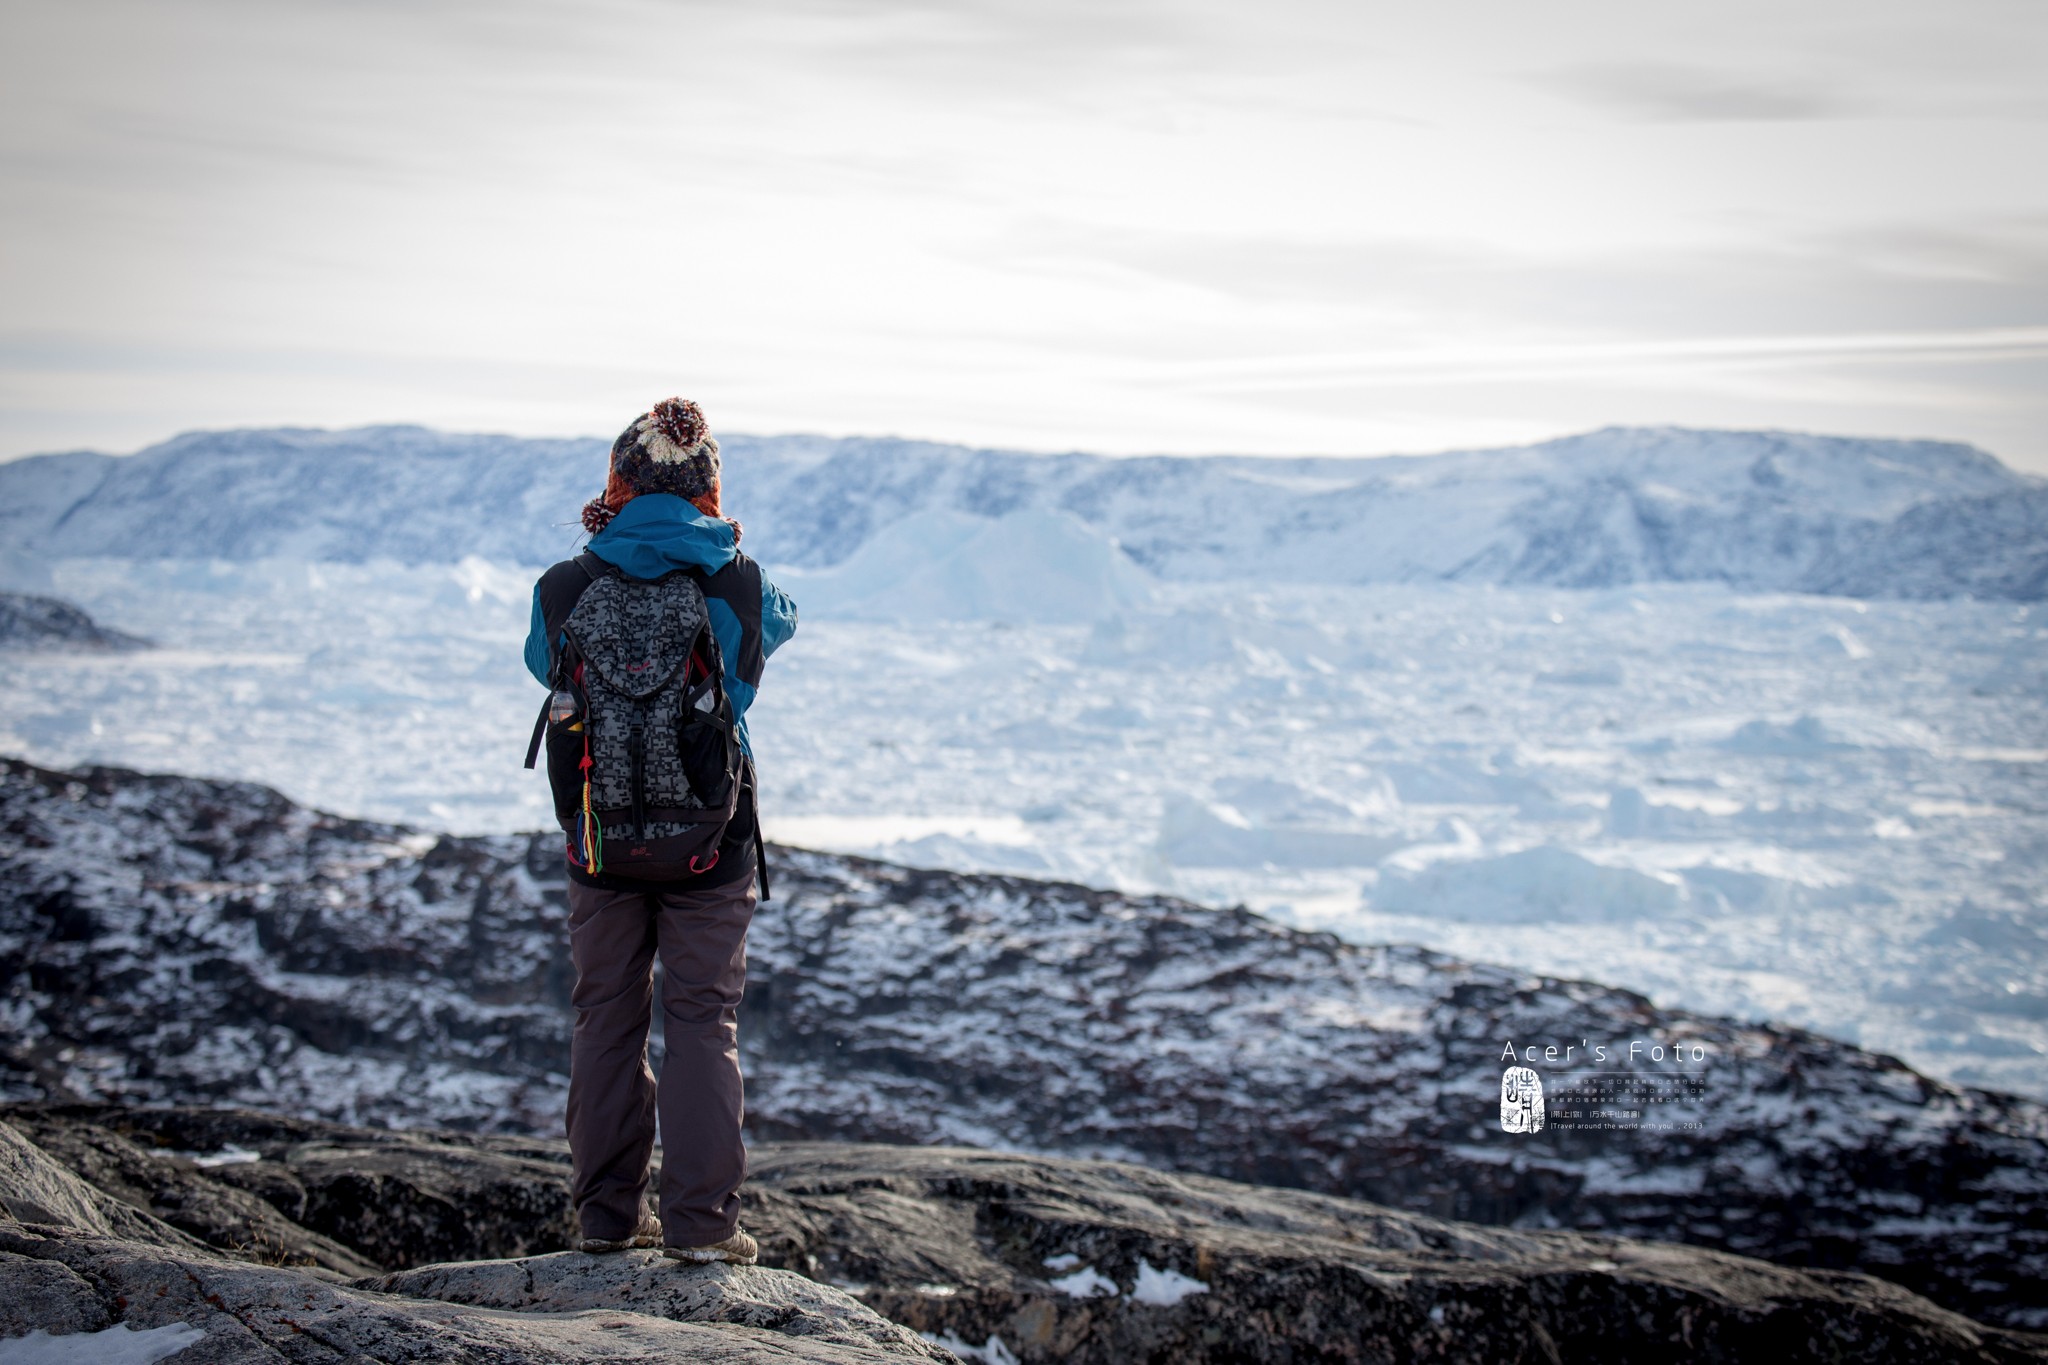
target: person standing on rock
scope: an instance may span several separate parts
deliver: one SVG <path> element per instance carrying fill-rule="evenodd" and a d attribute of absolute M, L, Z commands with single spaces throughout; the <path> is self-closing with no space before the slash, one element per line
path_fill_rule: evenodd
<path fill-rule="evenodd" d="M 606 491 L 582 509 L 591 538 L 584 552 L 549 569 L 536 584 L 524 660 L 549 693 L 527 754 L 529 768 L 544 749 L 557 815 L 565 834 L 575 1017 L 567 1114 L 574 1207 L 584 1252 L 660 1246 L 680 1261 L 753 1263 L 757 1243 L 739 1227 L 739 1189 L 746 1173 L 736 1015 L 745 982 L 745 937 L 757 899 L 769 893 L 745 716 L 768 658 L 796 629 L 796 607 L 738 547 L 742 527 L 722 512 L 719 448 L 697 404 L 671 397 L 634 420 L 612 445 Z M 647 1060 L 656 955 L 661 959 L 664 1060 L 658 1086 Z M 663 1154 L 656 1218 L 645 1209 L 657 1115 Z"/>

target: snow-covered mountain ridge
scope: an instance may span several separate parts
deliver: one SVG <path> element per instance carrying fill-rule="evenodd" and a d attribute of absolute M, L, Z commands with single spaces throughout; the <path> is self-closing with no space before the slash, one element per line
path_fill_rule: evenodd
<path fill-rule="evenodd" d="M 102 626 L 75 605 L 57 598 L 0 591 L 0 648 L 29 649 L 55 648 L 94 651 L 121 651 L 150 647 L 150 641 Z"/>
<path fill-rule="evenodd" d="M 1074 517 L 1162 579 L 1354 583 L 1443 580 L 1591 587 L 1650 581 L 1720 581 L 1745 589 L 1930 597 L 1965 595 L 2033 600 L 2048 592 L 2048 487 L 1968 445 L 1756 432 L 1617 427 L 1526 447 L 1386 458 L 1109 457 L 1031 454 L 888 439 L 726 436 L 727 503 L 748 525 L 748 549 L 765 562 L 803 568 L 835 566 L 889 527 L 919 512 L 998 518 L 1025 511 Z M 340 431 L 284 429 L 189 433 L 125 459 L 80 452 L 0 464 L 0 544 L 15 556 L 450 561 L 470 555 L 535 564 L 554 561 L 576 544 L 576 509 L 601 486 L 605 443 L 440 433 L 413 426 Z"/>
<path fill-rule="evenodd" d="M 2048 1274 L 2048 1111 L 2037 1101 L 1935 1082 L 1892 1059 L 1806 1032 L 1664 1009 L 1629 991 L 1468 962 L 1415 947 L 1352 945 L 1233 910 L 1012 877 L 966 875 L 785 850 L 776 854 L 776 897 L 756 915 L 741 1033 L 755 1136 L 978 1146 L 1098 1157 L 1361 1197 L 1435 1216 L 1692 1242 L 1795 1264 L 1862 1268 L 1989 1321 L 2039 1328 Z M 256 785 L 98 769 L 68 774 L 0 760 L 0 1097 L 255 1104 L 351 1122 L 554 1132 L 564 1103 L 570 1019 L 558 837 L 445 838 L 312 812 Z M 1542 1072 L 1553 1109 L 1543 1132 L 1507 1133 L 1499 1121 L 1504 1048 Z M 1647 1115 L 1642 1125 L 1578 1121 L 1572 1088 L 1601 1090 L 1598 1107 Z"/>

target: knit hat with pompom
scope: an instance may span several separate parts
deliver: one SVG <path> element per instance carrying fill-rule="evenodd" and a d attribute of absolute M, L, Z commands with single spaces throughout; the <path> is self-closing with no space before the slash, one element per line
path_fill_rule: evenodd
<path fill-rule="evenodd" d="M 667 493 L 681 496 L 709 515 L 717 516 L 720 475 L 719 446 L 698 403 L 673 397 L 665 399 L 630 424 L 613 443 L 610 459 L 610 475 L 605 493 L 585 505 L 581 521 L 593 534 L 602 529 L 630 498 L 646 493 Z"/>

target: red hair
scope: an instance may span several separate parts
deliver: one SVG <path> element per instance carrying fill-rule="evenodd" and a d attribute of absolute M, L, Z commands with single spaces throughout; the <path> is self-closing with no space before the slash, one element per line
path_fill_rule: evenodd
<path fill-rule="evenodd" d="M 602 530 L 638 493 L 628 485 L 616 470 L 610 474 L 604 493 L 584 505 L 581 518 L 584 526 L 593 535 Z M 688 501 L 704 515 L 725 520 L 734 528 L 736 546 L 742 531 L 737 520 L 723 517 L 720 500 L 721 485 L 715 480 L 708 492 Z"/>

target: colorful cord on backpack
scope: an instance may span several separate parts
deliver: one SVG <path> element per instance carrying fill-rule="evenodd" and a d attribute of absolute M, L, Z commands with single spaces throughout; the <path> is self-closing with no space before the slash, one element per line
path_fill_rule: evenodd
<path fill-rule="evenodd" d="M 587 872 L 594 874 L 602 871 L 602 839 L 601 826 L 591 807 L 591 777 L 592 761 L 589 751 L 589 731 L 586 725 L 584 736 L 584 752 L 579 765 L 583 773 L 582 807 L 578 823 L 580 862 Z"/>

